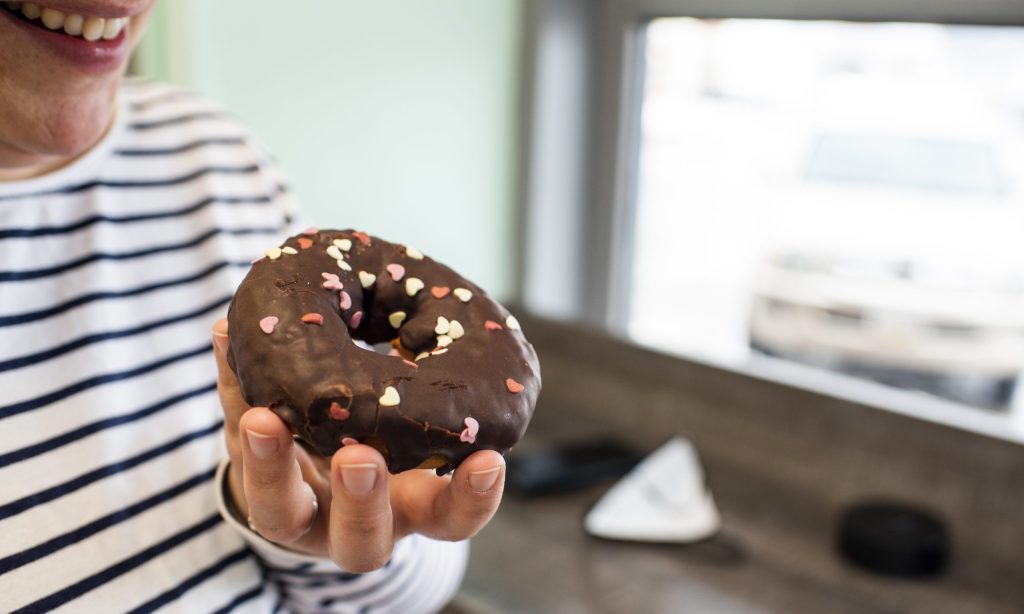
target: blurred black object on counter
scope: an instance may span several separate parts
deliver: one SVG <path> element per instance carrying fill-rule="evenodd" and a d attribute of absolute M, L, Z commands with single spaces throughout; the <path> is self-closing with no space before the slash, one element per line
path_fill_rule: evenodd
<path fill-rule="evenodd" d="M 547 495 L 568 492 L 593 486 L 604 482 L 618 479 L 627 474 L 644 456 L 612 440 L 604 439 L 596 441 L 584 441 L 515 451 L 509 454 L 507 462 L 506 485 L 513 494 L 526 497 Z"/>
<path fill-rule="evenodd" d="M 844 558 L 865 569 L 882 575 L 909 578 L 927 578 L 937 576 L 946 568 L 950 554 L 950 542 L 947 529 L 942 521 L 930 512 L 895 502 L 879 502 L 861 503 L 851 507 L 843 513 L 839 530 L 839 548 Z"/>

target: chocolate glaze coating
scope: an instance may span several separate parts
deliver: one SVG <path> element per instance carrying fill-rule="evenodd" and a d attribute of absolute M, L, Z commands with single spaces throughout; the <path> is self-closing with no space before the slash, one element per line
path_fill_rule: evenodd
<path fill-rule="evenodd" d="M 383 452 L 392 474 L 429 464 L 443 474 L 480 448 L 507 452 L 524 434 L 542 384 L 537 356 L 506 309 L 488 297 L 484 291 L 445 266 L 408 248 L 349 230 L 312 231 L 288 239 L 282 246 L 297 253 L 272 254 L 254 263 L 230 304 L 228 362 L 236 374 L 244 397 L 251 406 L 267 406 L 287 423 L 294 433 L 325 457 L 333 454 L 347 437 L 373 445 Z M 465 333 L 439 352 L 438 317 L 460 323 Z M 353 338 L 373 345 L 399 338 L 402 356 L 386 355 L 355 345 Z M 380 404 L 390 386 L 400 398 L 398 405 Z M 410 297 L 406 283 L 411 278 L 422 280 L 424 287 Z M 349 251 L 327 250 L 336 239 L 351 241 Z M 388 318 L 399 310 L 407 314 L 397 331 Z M 261 321 L 271 316 L 278 319 L 270 334 L 261 329 Z M 337 275 L 343 289 L 331 288 L 323 273 Z M 375 275 L 373 283 L 363 288 L 359 272 Z M 351 271 L 344 271 L 334 256 L 340 252 Z M 459 295 L 458 288 L 473 293 L 465 303 Z M 340 292 L 347 293 L 352 302 L 346 309 Z M 470 428 L 473 419 L 480 425 L 474 438 Z"/>

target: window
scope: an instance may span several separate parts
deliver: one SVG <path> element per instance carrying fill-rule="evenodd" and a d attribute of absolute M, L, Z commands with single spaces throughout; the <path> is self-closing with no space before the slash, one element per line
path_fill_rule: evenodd
<path fill-rule="evenodd" d="M 620 0 L 612 2 L 555 1 L 535 4 L 537 52 L 529 119 L 524 301 L 540 314 L 588 323 L 658 350 L 819 389 L 970 428 L 978 416 L 1009 417 L 1024 362 L 1024 213 L 1024 6 L 1009 0 L 934 3 L 915 0 L 878 4 L 796 0 L 783 7 L 737 0 Z M 550 261 L 568 264 L 551 272 Z"/>

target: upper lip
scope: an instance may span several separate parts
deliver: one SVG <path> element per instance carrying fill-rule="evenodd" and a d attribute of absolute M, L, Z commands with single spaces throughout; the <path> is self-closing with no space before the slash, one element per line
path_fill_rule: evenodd
<path fill-rule="evenodd" d="M 120 2 L 113 6 L 109 3 L 71 0 L 45 0 L 35 3 L 41 7 L 57 10 L 69 14 L 75 14 L 87 17 L 98 17 L 108 19 L 130 17 L 142 12 L 150 4 L 150 0 L 137 0 L 129 2 Z"/>

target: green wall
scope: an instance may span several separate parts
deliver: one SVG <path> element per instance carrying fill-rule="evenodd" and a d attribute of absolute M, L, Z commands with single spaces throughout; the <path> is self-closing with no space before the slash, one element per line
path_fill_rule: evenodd
<path fill-rule="evenodd" d="M 177 82 L 223 104 L 244 119 L 281 162 L 307 219 L 322 227 L 357 227 L 397 241 L 408 242 L 459 270 L 500 298 L 509 298 L 513 284 L 513 201 L 521 9 L 520 0 L 409 0 L 268 2 L 263 0 L 161 0 L 135 66 L 144 75 Z"/>

